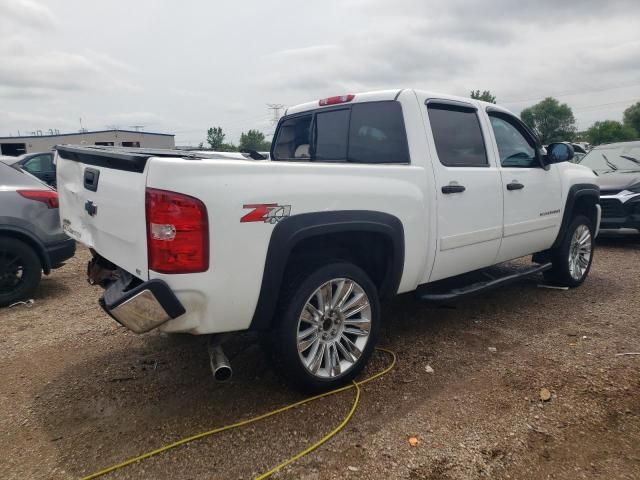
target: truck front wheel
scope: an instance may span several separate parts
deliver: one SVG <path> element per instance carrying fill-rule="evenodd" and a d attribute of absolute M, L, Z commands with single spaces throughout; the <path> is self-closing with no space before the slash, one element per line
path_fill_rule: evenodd
<path fill-rule="evenodd" d="M 267 337 L 267 351 L 277 372 L 295 387 L 307 391 L 322 391 L 334 389 L 351 381 L 364 368 L 376 344 L 380 321 L 379 301 L 376 287 L 364 271 L 351 263 L 335 262 L 287 276 L 285 287 L 281 292 L 279 305 L 274 320 L 274 327 Z"/>
<path fill-rule="evenodd" d="M 545 272 L 545 279 L 562 286 L 572 287 L 576 287 L 582 284 L 588 275 L 590 270 L 593 258 L 594 241 L 593 234 L 594 228 L 590 220 L 585 215 L 578 215 L 572 221 L 560 245 L 550 253 L 553 266 L 551 270 Z"/>

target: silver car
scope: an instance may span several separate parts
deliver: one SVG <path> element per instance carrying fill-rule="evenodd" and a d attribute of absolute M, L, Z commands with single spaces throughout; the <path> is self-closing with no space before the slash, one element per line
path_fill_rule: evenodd
<path fill-rule="evenodd" d="M 75 253 L 75 242 L 64 234 L 60 224 L 57 192 L 28 173 L 0 162 L 0 307 L 9 305 L 14 302 L 28 297 L 38 286 L 42 273 L 49 274 L 51 270 L 58 267 Z"/>

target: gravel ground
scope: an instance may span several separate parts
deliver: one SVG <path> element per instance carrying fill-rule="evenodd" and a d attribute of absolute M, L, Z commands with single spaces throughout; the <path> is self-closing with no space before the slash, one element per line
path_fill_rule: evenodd
<path fill-rule="evenodd" d="M 640 356 L 616 356 L 617 352 L 640 352 L 640 275 L 640 236 L 603 237 L 590 277 L 581 288 L 569 291 L 538 288 L 539 277 L 444 308 L 427 307 L 406 294 L 385 306 L 382 344 L 398 353 L 398 364 L 390 374 L 363 387 L 361 405 L 347 428 L 326 445 L 273 477 L 281 479 L 390 478 L 418 480 L 495 478 L 534 479 L 640 479 Z M 204 339 L 155 333 L 138 336 L 123 329 L 101 312 L 96 302 L 101 290 L 84 282 L 88 252 L 81 248 L 75 258 L 41 283 L 33 308 L 0 309 L 0 479 L 76 478 L 185 436 L 258 414 L 302 398 L 286 388 L 266 365 L 252 335 L 234 337 L 227 349 L 234 366 L 234 382 L 218 386 L 211 381 Z M 351 405 L 354 392 L 345 392 L 260 423 L 183 446 L 115 473 L 106 478 L 240 479 L 253 477 L 296 453 L 338 424 Z M 367 373 L 382 369 L 388 359 L 377 353 Z M 539 400 L 543 387 L 551 393 L 550 401 Z"/>

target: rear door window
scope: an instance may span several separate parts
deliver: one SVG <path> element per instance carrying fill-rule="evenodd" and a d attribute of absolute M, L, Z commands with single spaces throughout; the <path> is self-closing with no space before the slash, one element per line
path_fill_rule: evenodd
<path fill-rule="evenodd" d="M 347 149 L 349 118 L 350 110 L 345 109 L 341 110 L 325 111 L 316 113 L 314 138 L 315 138 L 314 160 L 321 161 L 346 161 L 347 157 Z"/>
<path fill-rule="evenodd" d="M 484 141 L 478 117 L 476 110 L 471 108 L 457 107 L 441 104 L 428 104 L 428 114 L 440 163 L 445 166 L 452 167 L 488 167 L 488 162 Z"/>
<path fill-rule="evenodd" d="M 349 147 L 348 158 L 350 162 L 359 163 L 409 163 L 409 157 L 407 141 L 401 106 L 398 102 L 376 102 L 357 104 L 353 105 L 351 116 L 349 136 Z"/>

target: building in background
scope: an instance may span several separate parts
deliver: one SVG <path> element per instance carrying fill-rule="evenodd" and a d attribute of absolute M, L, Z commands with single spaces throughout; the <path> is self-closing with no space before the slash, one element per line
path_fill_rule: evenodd
<path fill-rule="evenodd" d="M 114 130 L 90 131 L 62 134 L 8 137 L 0 137 L 0 155 L 16 156 L 28 153 L 49 151 L 56 145 L 63 144 L 96 145 L 111 146 L 157 148 L 162 149 L 175 147 L 174 134 L 169 134 L 127 130 Z"/>

